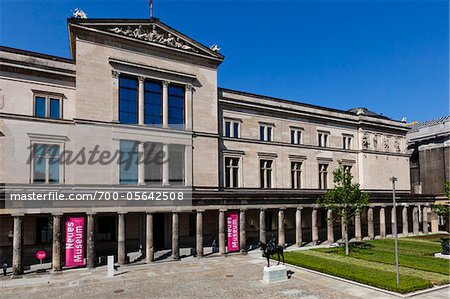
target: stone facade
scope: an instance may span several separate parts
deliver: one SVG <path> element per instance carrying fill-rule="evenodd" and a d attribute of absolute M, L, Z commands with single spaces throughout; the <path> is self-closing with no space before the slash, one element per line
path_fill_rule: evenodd
<path fill-rule="evenodd" d="M 149 262 L 153 262 L 155 251 L 171 248 L 173 260 L 180 258 L 180 250 L 189 249 L 201 258 L 207 247 L 226 255 L 226 212 L 239 212 L 240 250 L 245 252 L 261 240 L 267 240 L 273 235 L 284 245 L 338 241 L 342 235 L 340 222 L 327 221 L 327 212 L 314 203 L 333 184 L 332 172 L 341 160 L 362 188 L 370 194 L 370 206 L 362 212 L 351 228 L 350 237 L 363 238 L 384 237 L 391 232 L 391 214 L 396 211 L 400 231 L 406 234 L 428 233 L 428 204 L 434 200 L 432 196 L 410 195 L 409 158 L 405 136 L 408 128 L 405 124 L 373 113 L 363 108 L 346 111 L 303 104 L 217 87 L 218 68 L 224 58 L 221 54 L 200 44 L 156 19 L 136 20 L 68 19 L 72 59 L 61 58 L 4 47 L 0 47 L 0 181 L 7 189 L 31 188 L 80 192 L 101 187 L 110 190 L 154 190 L 146 182 L 146 167 L 139 165 L 136 184 L 129 186 L 120 185 L 120 170 L 117 164 L 92 165 L 88 163 L 60 165 L 56 184 L 35 184 L 33 163 L 26 163 L 35 144 L 52 144 L 74 152 L 99 146 L 100 150 L 113 152 L 119 150 L 121 140 L 137 141 L 139 153 L 143 152 L 147 142 L 161 143 L 166 154 L 170 145 L 182 145 L 184 149 L 183 183 L 192 193 L 192 205 L 179 207 L 157 207 L 145 204 L 125 207 L 101 206 L 14 208 L 0 201 L 0 257 L 12 265 L 15 274 L 21 273 L 29 265 L 35 263 L 34 254 L 38 249 L 46 250 L 56 272 L 61 270 L 64 243 L 62 223 L 67 216 L 82 215 L 86 222 L 86 266 L 93 267 L 107 255 L 114 254 L 120 264 L 134 259 L 126 255 L 136 251 Z M 119 83 L 122 76 L 132 77 L 138 84 L 137 114 L 139 121 L 135 124 L 126 124 L 120 121 Z M 162 124 L 158 127 L 144 125 L 146 80 L 157 80 L 162 86 Z M 169 128 L 168 88 L 172 85 L 181 86 L 184 92 L 183 128 Z M 61 118 L 36 117 L 36 97 L 60 100 Z M 397 176 L 398 200 L 402 206 L 395 211 L 390 203 L 391 176 Z M 162 185 L 169 184 L 170 167 L 162 166 Z"/>

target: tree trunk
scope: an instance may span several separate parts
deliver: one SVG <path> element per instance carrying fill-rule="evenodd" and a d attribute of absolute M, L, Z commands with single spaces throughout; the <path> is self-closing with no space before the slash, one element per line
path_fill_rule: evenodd
<path fill-rule="evenodd" d="M 344 227 L 345 234 L 344 232 L 345 238 L 345 255 L 348 256 L 349 254 L 349 249 L 348 232 L 348 226 L 345 222 Z"/>

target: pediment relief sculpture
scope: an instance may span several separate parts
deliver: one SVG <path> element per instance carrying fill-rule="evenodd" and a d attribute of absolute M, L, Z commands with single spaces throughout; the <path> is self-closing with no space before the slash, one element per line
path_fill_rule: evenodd
<path fill-rule="evenodd" d="M 369 141 L 368 135 L 365 133 L 362 138 L 362 145 L 363 149 L 368 149 L 370 144 Z"/>
<path fill-rule="evenodd" d="M 136 26 L 118 27 L 109 28 L 108 30 L 115 33 L 149 42 L 156 43 L 196 53 L 198 53 L 198 50 L 189 45 L 178 37 L 173 36 L 171 33 L 163 32 L 153 24 L 150 28 L 145 28 L 141 25 L 137 27 Z"/>

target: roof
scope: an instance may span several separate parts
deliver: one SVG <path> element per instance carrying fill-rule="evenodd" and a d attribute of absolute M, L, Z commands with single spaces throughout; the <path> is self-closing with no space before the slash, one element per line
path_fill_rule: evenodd
<path fill-rule="evenodd" d="M 73 64 L 74 62 L 72 59 L 63 57 L 45 54 L 16 48 L 4 46 L 0 46 L 0 51 L 18 54 L 32 57 L 36 57 L 50 60 L 62 62 L 69 63 Z"/>
<path fill-rule="evenodd" d="M 412 132 L 417 131 L 422 128 L 429 127 L 440 124 L 447 123 L 445 122 L 450 122 L 450 115 L 446 115 L 448 116 L 445 116 L 429 120 L 420 123 L 416 123 L 412 125 L 409 132 Z"/>

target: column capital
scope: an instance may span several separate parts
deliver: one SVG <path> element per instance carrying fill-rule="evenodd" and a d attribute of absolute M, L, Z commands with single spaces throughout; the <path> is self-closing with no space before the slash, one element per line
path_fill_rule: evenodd
<path fill-rule="evenodd" d="M 198 213 L 202 213 L 206 211 L 203 209 L 197 209 L 196 212 Z"/>
<path fill-rule="evenodd" d="M 295 209 L 300 210 L 304 209 L 303 208 L 302 206 L 299 206 Z"/>
<path fill-rule="evenodd" d="M 147 77 L 142 76 L 138 76 L 138 81 L 140 82 L 144 82 L 146 78 Z"/>
<path fill-rule="evenodd" d="M 125 215 L 129 212 L 123 211 L 118 211 L 117 214 L 120 215 Z"/>
<path fill-rule="evenodd" d="M 57 212 L 53 212 L 52 215 L 53 216 L 60 217 L 64 215 L 64 213 Z"/>
<path fill-rule="evenodd" d="M 193 89 L 193 85 L 191 84 L 186 84 L 185 89 L 186 87 L 186 91 L 192 91 Z"/>
<path fill-rule="evenodd" d="M 168 87 L 170 83 L 170 81 L 164 80 L 162 82 L 163 87 Z"/>
<path fill-rule="evenodd" d="M 153 214 L 156 212 L 152 211 L 145 211 L 146 214 Z"/>
<path fill-rule="evenodd" d="M 85 215 L 90 216 L 94 216 L 98 213 L 97 212 L 89 211 L 85 213 L 87 214 Z"/>
<path fill-rule="evenodd" d="M 219 209 L 219 212 L 227 212 L 227 209 Z"/>
<path fill-rule="evenodd" d="M 25 213 L 15 213 L 10 215 L 13 217 L 24 217 L 25 215 Z"/>
<path fill-rule="evenodd" d="M 246 212 L 247 210 L 247 208 L 240 208 L 239 211 L 242 212 Z"/>
<path fill-rule="evenodd" d="M 258 210 L 262 211 L 266 211 L 268 209 L 263 207 Z"/>
<path fill-rule="evenodd" d="M 116 70 L 112 70 L 111 72 L 112 78 L 118 79 L 120 75 L 120 72 Z"/>
<path fill-rule="evenodd" d="M 279 211 L 283 211 L 286 210 L 286 207 L 282 207 L 278 208 Z"/>

